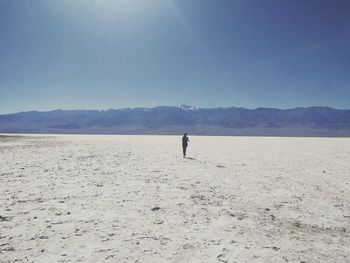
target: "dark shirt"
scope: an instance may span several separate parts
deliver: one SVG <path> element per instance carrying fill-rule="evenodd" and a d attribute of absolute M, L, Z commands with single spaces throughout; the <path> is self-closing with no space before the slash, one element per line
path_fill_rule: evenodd
<path fill-rule="evenodd" d="M 187 147 L 188 145 L 188 141 L 189 141 L 188 137 L 184 135 L 182 138 L 182 145 L 183 147 Z"/>

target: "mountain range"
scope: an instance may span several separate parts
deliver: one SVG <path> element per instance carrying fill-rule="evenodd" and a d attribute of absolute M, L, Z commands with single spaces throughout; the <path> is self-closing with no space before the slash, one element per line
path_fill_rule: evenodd
<path fill-rule="evenodd" d="M 44 112 L 32 111 L 0 115 L 0 133 L 54 133 L 77 134 L 181 134 L 186 132 L 193 135 L 231 135 L 254 136 L 317 136 L 346 137 L 350 136 L 350 110 L 342 110 L 325 107 L 296 108 L 283 110 L 272 108 L 265 108 L 249 109 L 233 107 L 223 108 L 200 108 L 184 105 L 178 106 L 162 106 L 151 108 L 132 108 L 101 110 L 56 110 Z"/>

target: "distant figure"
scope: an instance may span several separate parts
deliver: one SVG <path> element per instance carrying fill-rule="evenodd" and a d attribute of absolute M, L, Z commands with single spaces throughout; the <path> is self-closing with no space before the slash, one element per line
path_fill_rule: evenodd
<path fill-rule="evenodd" d="M 185 133 L 182 138 L 183 155 L 184 159 L 186 156 L 186 149 L 188 145 L 189 139 L 187 136 L 187 133 Z"/>

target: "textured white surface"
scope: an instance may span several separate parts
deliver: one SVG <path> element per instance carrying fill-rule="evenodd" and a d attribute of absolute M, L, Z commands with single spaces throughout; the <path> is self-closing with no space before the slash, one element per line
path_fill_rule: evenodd
<path fill-rule="evenodd" d="M 217 137 L 189 137 L 188 159 L 182 159 L 181 136 L 63 136 L 50 136 L 0 137 L 0 262 L 143 262 L 347 262 L 350 257 L 350 139 L 319 138 Z"/>

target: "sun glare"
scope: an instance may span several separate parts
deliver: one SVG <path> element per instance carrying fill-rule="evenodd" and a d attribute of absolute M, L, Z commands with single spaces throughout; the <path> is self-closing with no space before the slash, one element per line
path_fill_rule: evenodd
<path fill-rule="evenodd" d="M 112 19 L 113 20 L 125 20 L 134 19 L 141 20 L 145 18 L 156 14 L 157 10 L 161 3 L 161 1 L 149 0 L 96 0 L 92 1 L 93 5 L 92 7 L 96 15 L 102 19 L 104 18 L 108 20 Z"/>
<path fill-rule="evenodd" d="M 161 6 L 162 1 L 150 0 L 89 0 L 91 1 L 83 0 L 78 0 L 74 1 L 68 0 L 63 0 L 57 1 L 48 2 L 52 9 L 58 9 L 70 14 L 81 16 L 88 16 L 96 19 L 102 22 L 112 22 L 135 19 L 141 20 L 148 16 L 153 15 L 157 12 L 157 8 Z"/>

